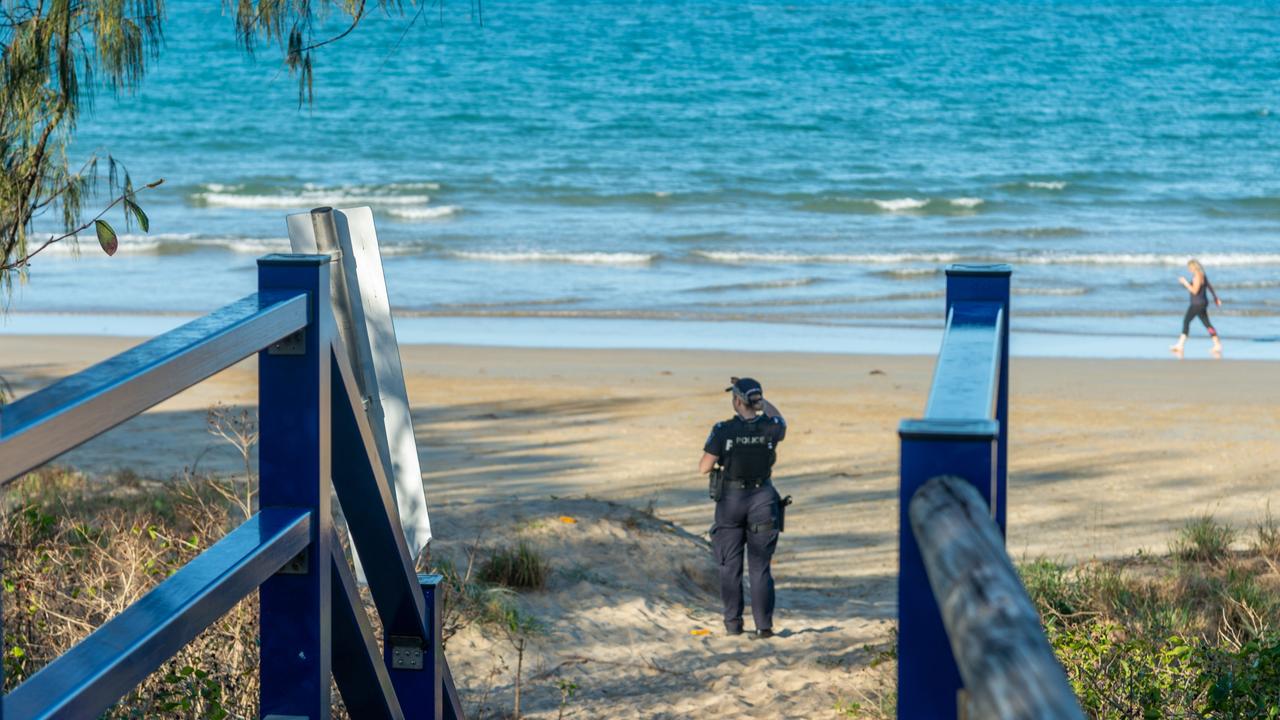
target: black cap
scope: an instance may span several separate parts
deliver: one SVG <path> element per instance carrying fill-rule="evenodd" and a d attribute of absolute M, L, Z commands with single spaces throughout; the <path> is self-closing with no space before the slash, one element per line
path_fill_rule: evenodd
<path fill-rule="evenodd" d="M 763 390 L 761 384 L 757 381 L 751 378 L 738 378 L 730 387 L 726 388 L 726 393 L 731 391 L 752 403 L 763 397 Z"/>

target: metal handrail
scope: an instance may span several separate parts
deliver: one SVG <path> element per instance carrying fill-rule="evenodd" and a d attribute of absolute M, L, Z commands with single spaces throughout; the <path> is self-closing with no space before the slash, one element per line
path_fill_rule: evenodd
<path fill-rule="evenodd" d="M 901 441 L 898 612 L 898 712 L 901 719 L 961 717 L 967 709 L 984 718 L 1079 718 L 1079 709 L 1004 549 L 1008 427 L 1010 267 L 1000 266 L 952 266 L 947 269 L 946 325 L 924 417 L 902 421 L 898 430 Z"/>
<path fill-rule="evenodd" d="M 1003 305 L 997 302 L 968 301 L 955 303 L 951 308 L 924 415 L 926 419 L 995 419 L 998 394 L 1005 318 Z"/>
<path fill-rule="evenodd" d="M 95 718 L 240 600 L 258 589 L 260 606 L 260 705 L 263 716 L 329 717 L 330 671 L 352 716 L 396 720 L 406 717 L 463 718 L 440 642 L 440 576 L 416 576 L 386 475 L 343 348 L 337 341 L 330 304 L 328 256 L 286 255 L 259 259 L 259 292 L 65 379 L 4 408 L 0 416 L 0 482 L 17 476 L 258 351 L 260 442 L 260 511 L 84 640 L 33 675 L 0 702 L 0 718 Z M 342 548 L 332 528 L 330 481 L 350 524 L 385 635 L 381 654 Z"/>
<path fill-rule="evenodd" d="M 0 484 L 21 475 L 167 399 L 198 382 L 291 335 L 307 325 L 306 294 L 296 292 L 262 292 L 251 295 L 66 378 L 0 409 Z"/>
<path fill-rule="evenodd" d="M 4 699 L 4 712 L 11 718 L 48 717 L 96 717 L 120 697 L 120 689 L 133 687 L 307 547 L 312 520 L 309 511 L 268 508 L 251 518 L 61 656 L 27 679 Z"/>

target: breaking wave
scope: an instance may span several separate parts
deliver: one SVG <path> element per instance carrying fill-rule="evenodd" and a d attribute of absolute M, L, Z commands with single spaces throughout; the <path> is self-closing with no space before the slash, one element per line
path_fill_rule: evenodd
<path fill-rule="evenodd" d="M 659 255 L 655 253 L 599 252 L 516 251 L 506 252 L 474 251 L 449 251 L 447 255 L 460 259 L 493 262 L 555 262 L 571 264 L 598 265 L 646 265 L 658 259 Z"/>
<path fill-rule="evenodd" d="M 705 261 L 729 264 L 777 263 L 800 264 L 844 263 L 887 264 L 972 263 L 977 264 L 1006 263 L 1040 265 L 1154 266 L 1182 266 L 1189 260 L 1191 256 L 1180 254 L 1135 253 L 1060 253 L 1056 252 L 988 254 L 936 253 L 803 253 L 698 250 L 691 254 Z M 1280 253 L 1222 253 L 1196 256 L 1207 267 L 1218 267 L 1264 265 L 1280 265 Z M 920 273 L 937 272 L 926 268 L 909 268 L 890 272 Z"/>
<path fill-rule="evenodd" d="M 411 207 L 399 207 L 387 209 L 387 213 L 394 218 L 405 220 L 438 220 L 453 216 L 461 212 L 462 207 L 454 205 L 442 205 L 438 206 L 417 208 Z"/>
<path fill-rule="evenodd" d="M 326 186 L 309 183 L 298 188 L 278 187 L 257 183 L 233 184 L 206 183 L 187 196 L 192 205 L 244 209 L 305 209 L 321 206 L 351 206 L 368 205 L 376 208 L 391 206 L 424 205 L 431 200 L 423 191 L 440 187 L 435 183 L 396 183 L 377 185 L 356 185 Z"/>

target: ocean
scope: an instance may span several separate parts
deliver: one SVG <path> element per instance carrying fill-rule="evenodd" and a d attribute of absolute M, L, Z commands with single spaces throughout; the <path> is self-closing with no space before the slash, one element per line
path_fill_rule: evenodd
<path fill-rule="evenodd" d="M 254 291 L 256 256 L 287 249 L 284 215 L 324 204 L 375 209 L 392 303 L 408 341 L 931 352 L 942 322 L 943 266 L 953 262 L 1008 262 L 1014 266 L 1014 347 L 1028 353 L 1160 355 L 1177 334 L 1188 297 L 1176 280 L 1188 258 L 1200 258 L 1226 305 L 1211 312 L 1232 357 L 1280 357 L 1280 6 L 1264 2 L 787 2 L 596 2 L 485 0 L 481 23 L 474 3 L 443 3 L 388 16 L 378 13 L 316 57 L 314 104 L 299 106 L 297 86 L 271 49 L 246 57 L 219 2 L 168 1 L 165 48 L 136 96 L 101 94 L 78 128 L 74 158 L 96 151 L 122 160 L 137 184 L 164 177 L 164 186 L 141 197 L 152 231 L 125 234 L 117 257 L 105 258 L 92 238 L 40 257 L 9 300 L 5 332 L 151 332 Z"/>

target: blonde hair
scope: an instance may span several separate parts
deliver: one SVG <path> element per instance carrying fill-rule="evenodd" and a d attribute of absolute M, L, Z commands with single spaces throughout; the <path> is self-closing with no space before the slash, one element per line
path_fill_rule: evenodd
<path fill-rule="evenodd" d="M 1206 276 L 1205 270 L 1199 261 L 1195 259 L 1190 259 L 1187 264 L 1192 271 L 1202 277 Z"/>

